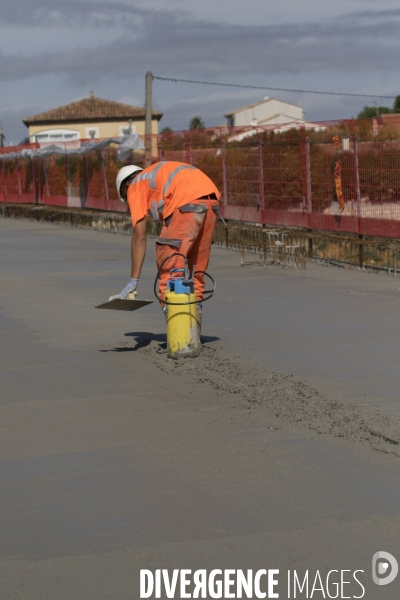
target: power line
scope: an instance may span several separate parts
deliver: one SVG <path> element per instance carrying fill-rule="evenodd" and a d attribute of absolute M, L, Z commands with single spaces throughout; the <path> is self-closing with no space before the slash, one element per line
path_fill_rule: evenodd
<path fill-rule="evenodd" d="M 370 98 L 392 99 L 396 98 L 393 96 L 365 94 L 335 92 L 295 89 L 279 88 L 275 87 L 257 86 L 236 84 L 201 81 L 185 79 L 181 79 L 166 77 L 161 77 L 153 75 L 153 79 L 165 81 L 191 83 L 217 86 L 232 87 L 264 90 L 277 91 L 290 92 L 314 94 L 324 95 L 339 96 L 361 97 Z"/>

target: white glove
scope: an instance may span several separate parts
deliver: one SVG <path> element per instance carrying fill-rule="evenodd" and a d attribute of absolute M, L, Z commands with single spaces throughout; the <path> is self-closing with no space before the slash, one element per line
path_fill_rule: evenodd
<path fill-rule="evenodd" d="M 122 293 L 109 297 L 109 301 L 116 299 L 125 299 L 127 298 L 129 294 L 133 293 L 136 289 L 138 284 L 139 279 L 130 278 L 129 282 L 124 288 L 121 292 Z"/>

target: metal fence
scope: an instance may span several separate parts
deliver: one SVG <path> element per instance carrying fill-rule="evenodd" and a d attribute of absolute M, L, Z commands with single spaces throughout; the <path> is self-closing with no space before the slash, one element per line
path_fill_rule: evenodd
<path fill-rule="evenodd" d="M 212 178 L 222 192 L 222 214 L 224 218 L 252 223 L 381 237 L 400 238 L 400 116 L 392 115 L 390 121 L 379 118 L 363 121 L 351 120 L 320 123 L 234 129 L 220 128 L 209 130 L 160 134 L 157 139 L 158 155 L 154 160 L 176 160 L 197 166 Z M 83 156 L 55 156 L 41 160 L 18 159 L 0 160 L 0 202 L 16 202 L 90 208 L 125 212 L 125 208 L 118 202 L 115 187 L 116 172 L 124 164 L 118 160 L 116 148 L 110 148 Z M 143 165 L 144 155 L 138 152 L 132 161 Z M 7 153 L 11 148 L 1 148 L 0 153 Z"/>
<path fill-rule="evenodd" d="M 85 156 L 79 155 L 65 156 L 53 155 L 43 159 L 32 160 L 28 158 L 23 158 L 0 160 L 0 202 L 11 203 L 29 203 L 50 205 L 54 206 L 92 208 L 100 210 L 126 212 L 126 207 L 122 206 L 117 197 L 115 185 L 116 174 L 121 166 L 125 164 L 118 160 L 117 147 L 91 152 Z M 1 149 L 0 153 L 18 152 L 19 147 Z M 143 162 L 143 155 L 139 154 L 134 158 L 138 163 Z"/>

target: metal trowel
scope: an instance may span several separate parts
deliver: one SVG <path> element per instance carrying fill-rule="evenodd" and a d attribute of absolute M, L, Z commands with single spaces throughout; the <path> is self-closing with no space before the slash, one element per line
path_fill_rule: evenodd
<path fill-rule="evenodd" d="M 128 311 L 133 311 L 138 309 L 146 305 L 153 303 L 153 300 L 140 300 L 136 299 L 137 292 L 130 293 L 126 299 L 122 299 L 118 297 L 112 297 L 106 302 L 94 308 L 103 309 L 117 310 Z"/>

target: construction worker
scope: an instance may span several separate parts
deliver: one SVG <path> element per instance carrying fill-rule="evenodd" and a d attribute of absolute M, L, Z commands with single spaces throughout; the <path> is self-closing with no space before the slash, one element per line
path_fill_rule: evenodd
<path fill-rule="evenodd" d="M 208 265 L 213 234 L 218 216 L 220 195 L 214 183 L 199 169 L 190 165 L 173 161 L 161 161 L 145 169 L 132 165 L 123 167 L 118 173 L 116 183 L 119 198 L 122 203 L 128 204 L 132 221 L 133 233 L 131 247 L 131 279 L 117 297 L 125 298 L 137 288 L 146 250 L 147 233 L 146 229 L 148 216 L 164 221 L 160 236 L 156 241 L 156 258 L 158 270 L 169 255 L 178 252 L 187 257 L 190 271 L 196 266 L 196 270 L 206 271 Z M 164 299 L 171 268 L 183 267 L 183 258 L 175 256 L 164 264 L 159 277 L 159 296 Z M 199 319 L 201 322 L 201 302 L 203 298 L 205 284 L 203 274 L 197 274 L 194 278 L 195 291 L 198 304 Z"/>

